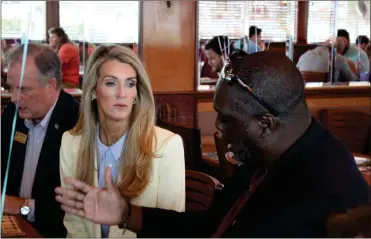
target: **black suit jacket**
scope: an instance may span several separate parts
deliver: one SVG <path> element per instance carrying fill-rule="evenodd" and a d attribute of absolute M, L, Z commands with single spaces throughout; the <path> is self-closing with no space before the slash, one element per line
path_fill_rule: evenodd
<path fill-rule="evenodd" d="M 222 237 L 327 237 L 325 224 L 326 217 L 332 213 L 343 212 L 348 208 L 352 208 L 370 202 L 370 189 L 355 163 L 353 156 L 342 143 L 313 118 L 312 123 L 304 135 L 279 158 L 268 170 L 267 176 L 246 204 L 237 217 L 235 222 Z M 230 184 L 225 186 L 224 191 L 215 196 L 211 209 L 207 212 L 196 213 L 188 212 L 184 213 L 148 208 L 143 208 L 143 225 L 138 237 L 210 237 L 216 230 L 225 215 L 240 196 L 248 190 L 253 169 L 246 165 L 239 168 L 236 175 Z"/>
<path fill-rule="evenodd" d="M 66 237 L 66 231 L 63 224 L 64 213 L 61 209 L 60 206 L 55 200 L 55 196 L 54 189 L 60 185 L 59 162 L 59 151 L 61 143 L 61 139 L 64 132 L 71 129 L 75 126 L 78 117 L 79 109 L 79 104 L 71 95 L 61 90 L 59 98 L 51 115 L 43 143 L 38 162 L 32 189 L 32 198 L 35 199 L 35 221 L 34 226 L 37 231 L 45 237 Z M 23 172 L 26 149 L 27 142 L 23 144 L 14 140 L 11 156 L 6 195 L 19 196 L 20 189 Z M 9 146 L 15 109 L 15 105 L 10 102 L 2 114 L 1 125 L 1 167 L 2 185 L 3 187 L 9 152 Z M 28 135 L 28 128 L 24 125 L 24 120 L 18 116 L 17 118 L 15 131 Z"/>

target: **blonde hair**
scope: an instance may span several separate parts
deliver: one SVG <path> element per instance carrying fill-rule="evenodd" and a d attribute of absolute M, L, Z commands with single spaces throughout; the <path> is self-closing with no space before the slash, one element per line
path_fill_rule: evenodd
<path fill-rule="evenodd" d="M 118 183 L 118 187 L 122 195 L 127 198 L 132 198 L 139 195 L 145 188 L 149 180 L 150 166 L 151 159 L 155 157 L 154 150 L 156 147 L 156 141 L 154 128 L 155 116 L 155 105 L 150 83 L 148 76 L 141 61 L 131 49 L 126 47 L 115 45 L 100 45 L 95 50 L 89 60 L 85 72 L 80 109 L 80 116 L 76 126 L 71 132 L 72 135 L 82 135 L 77 162 L 77 178 L 89 184 L 93 184 L 95 171 L 94 162 L 97 149 L 97 130 L 98 114 L 96 100 L 92 100 L 99 76 L 100 67 L 106 62 L 112 60 L 116 60 L 130 65 L 136 70 L 137 78 L 137 93 L 136 103 L 133 107 L 130 117 L 129 129 L 127 133 L 127 137 L 122 155 L 123 161 L 122 167 L 120 171 L 120 180 Z"/>

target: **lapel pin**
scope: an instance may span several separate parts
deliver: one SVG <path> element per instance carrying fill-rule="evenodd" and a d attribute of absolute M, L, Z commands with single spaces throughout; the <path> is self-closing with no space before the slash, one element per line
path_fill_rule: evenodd
<path fill-rule="evenodd" d="M 55 124 L 55 129 L 58 130 L 59 128 L 59 124 Z"/>

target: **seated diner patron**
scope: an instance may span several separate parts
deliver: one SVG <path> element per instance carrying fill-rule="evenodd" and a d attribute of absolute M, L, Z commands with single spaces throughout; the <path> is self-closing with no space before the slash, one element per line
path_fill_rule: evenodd
<path fill-rule="evenodd" d="M 369 64 L 369 60 L 366 52 L 362 49 L 358 48 L 355 44 L 351 44 L 350 39 L 349 32 L 344 29 L 339 29 L 337 33 L 337 37 L 341 37 L 345 42 L 345 46 L 342 53 L 341 54 L 348 59 L 354 63 L 357 68 L 357 73 L 368 73 L 370 65 Z"/>
<path fill-rule="evenodd" d="M 201 43 L 200 49 L 199 52 L 200 61 L 204 64 L 202 64 L 201 73 L 201 78 L 205 77 L 213 79 L 218 79 L 219 77 L 217 73 L 217 72 L 214 71 L 212 66 L 209 64 L 205 48 L 205 44 Z"/>
<path fill-rule="evenodd" d="M 369 58 L 370 61 L 371 55 L 371 51 L 370 40 L 367 36 L 363 35 L 359 35 L 357 38 L 356 43 L 357 47 L 361 48 L 362 50 L 366 52 Z"/>
<path fill-rule="evenodd" d="M 357 37 L 356 43 L 357 47 L 358 47 L 365 51 L 368 57 L 369 61 L 370 69 L 371 67 L 371 48 L 370 41 L 368 37 L 364 35 L 361 35 Z M 370 75 L 369 81 L 371 82 L 371 77 Z M 362 81 L 362 74 L 360 77 Z"/>
<path fill-rule="evenodd" d="M 1 163 L 2 189 L 4 185 L 4 181 L 9 157 L 10 161 L 5 200 L 4 212 L 8 214 L 21 214 L 21 208 L 26 209 L 24 215 L 41 235 L 45 237 L 65 237 L 66 233 L 63 223 L 64 212 L 60 209 L 60 205 L 54 200 L 54 188 L 60 184 L 59 167 L 59 150 L 63 133 L 73 128 L 76 123 L 78 115 L 78 104 L 72 96 L 61 90 L 60 62 L 57 55 L 49 46 L 45 45 L 30 43 L 28 47 L 24 76 L 22 83 L 20 82 L 24 45 L 16 46 L 11 52 L 8 73 L 8 81 L 12 90 L 11 101 L 7 106 L 1 117 Z M 14 132 L 12 132 L 13 120 L 16 113 L 16 105 L 18 105 L 18 113 Z M 10 142 L 14 145 L 9 153 Z M 13 133 L 15 139 L 11 142 Z"/>
<path fill-rule="evenodd" d="M 212 66 L 214 73 L 215 71 L 218 75 L 219 74 L 228 55 L 234 52 L 234 49 L 232 43 L 228 37 L 229 36 L 215 36 L 207 42 L 205 46 L 206 56 L 208 61 L 207 62 Z"/>
<path fill-rule="evenodd" d="M 99 45 L 90 58 L 86 69 L 79 121 L 74 129 L 64 134 L 60 151 L 61 160 L 60 165 L 61 178 L 68 177 L 76 177 L 88 184 L 102 189 L 108 185 L 104 178 L 105 167 L 112 167 L 112 178 L 118 193 L 124 197 L 134 205 L 152 208 L 158 208 L 180 212 L 185 211 L 185 168 L 183 142 L 180 136 L 171 132 L 155 126 L 155 104 L 148 76 L 140 60 L 132 49 L 115 45 Z M 68 237 L 136 237 L 135 231 L 123 230 L 117 226 L 98 225 L 70 213 L 66 213 L 64 221 L 67 231 Z M 64 182 L 62 186 L 68 186 Z"/>
<path fill-rule="evenodd" d="M 297 64 L 297 68 L 301 71 L 320 72 L 329 72 L 329 62 L 331 51 L 332 46 L 330 40 L 327 40 L 324 44 L 306 52 L 302 55 L 300 57 Z M 336 42 L 334 45 L 337 51 L 335 63 L 335 82 L 347 82 L 356 80 L 356 76 L 352 70 L 346 58 L 341 55 L 341 53 L 344 49 L 346 43 L 340 38 L 336 38 Z"/>
<path fill-rule="evenodd" d="M 264 51 L 265 49 L 265 45 L 264 41 L 261 40 L 261 37 L 262 29 L 255 26 L 250 26 L 249 31 L 249 37 L 244 36 L 243 38 L 239 39 L 234 42 L 234 48 L 237 49 L 243 50 L 249 54 L 255 53 L 257 52 Z"/>
<path fill-rule="evenodd" d="M 236 160 L 244 164 L 237 169 L 236 175 L 219 196 L 214 198 L 213 205 L 209 211 L 180 213 L 164 210 L 133 205 L 119 194 L 118 190 L 110 181 L 110 169 L 106 171 L 107 190 L 101 191 L 78 179 L 64 178 L 65 182 L 72 185 L 73 189 L 65 187 L 56 189 L 57 194 L 56 199 L 62 203 L 65 211 L 96 222 L 114 225 L 119 224 L 137 232 L 139 237 L 310 237 L 327 237 L 325 217 L 335 212 L 341 212 L 349 208 L 356 207 L 370 201 L 370 189 L 357 167 L 352 153 L 332 134 L 310 115 L 304 96 L 304 83 L 300 73 L 288 58 L 279 54 L 267 52 L 259 52 L 236 59 L 221 72 L 221 78 L 217 84 L 214 100 L 214 108 L 217 113 L 216 126 L 221 132 Z"/>
<path fill-rule="evenodd" d="M 79 50 L 78 46 L 73 43 L 68 37 L 64 30 L 58 27 L 49 29 L 49 42 L 50 46 L 54 48 L 58 54 L 59 57 L 62 64 L 62 88 L 79 88 L 79 75 L 80 59 Z"/>

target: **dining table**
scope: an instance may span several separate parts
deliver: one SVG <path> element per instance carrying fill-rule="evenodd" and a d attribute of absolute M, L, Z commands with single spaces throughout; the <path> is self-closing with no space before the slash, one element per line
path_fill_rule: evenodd
<path fill-rule="evenodd" d="M 21 238 L 43 238 L 43 236 L 39 233 L 37 231 L 22 215 L 14 215 L 14 217 L 20 229 L 24 232 L 24 236 L 19 237 Z M 6 237 L 7 236 L 3 237 L 6 238 Z"/>

